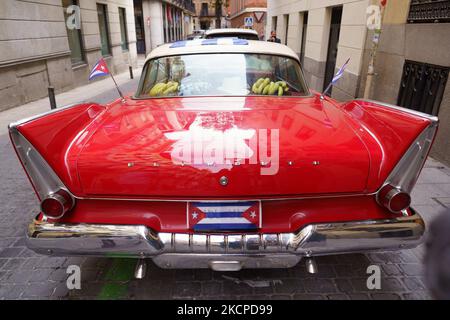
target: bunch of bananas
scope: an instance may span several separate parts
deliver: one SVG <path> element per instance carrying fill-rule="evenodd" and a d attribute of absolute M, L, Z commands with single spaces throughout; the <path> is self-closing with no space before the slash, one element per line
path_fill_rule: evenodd
<path fill-rule="evenodd" d="M 283 96 L 285 92 L 287 92 L 289 89 L 286 82 L 285 81 L 281 81 L 273 82 L 268 78 L 260 78 L 253 84 L 252 88 L 252 92 L 259 95 L 273 95 L 277 94 L 279 96 Z"/>
<path fill-rule="evenodd" d="M 151 97 L 161 96 L 165 96 L 169 95 L 173 93 L 177 93 L 179 86 L 178 82 L 174 81 L 169 81 L 166 83 L 162 82 L 155 84 L 152 88 L 149 93 Z"/>

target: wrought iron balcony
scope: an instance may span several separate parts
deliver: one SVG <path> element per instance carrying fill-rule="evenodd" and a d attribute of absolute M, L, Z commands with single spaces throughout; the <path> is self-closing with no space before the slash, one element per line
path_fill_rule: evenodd
<path fill-rule="evenodd" d="M 408 17 L 408 23 L 425 23 L 446 22 L 450 22 L 450 0 L 411 0 L 410 9 Z"/>
<path fill-rule="evenodd" d="M 172 2 L 180 7 L 181 7 L 186 10 L 192 13 L 193 14 L 195 14 L 195 6 L 193 2 L 193 0 L 173 0 Z"/>
<path fill-rule="evenodd" d="M 213 17 L 215 16 L 215 12 L 214 8 L 210 8 L 206 6 L 202 6 L 200 12 L 199 16 L 202 17 Z"/>

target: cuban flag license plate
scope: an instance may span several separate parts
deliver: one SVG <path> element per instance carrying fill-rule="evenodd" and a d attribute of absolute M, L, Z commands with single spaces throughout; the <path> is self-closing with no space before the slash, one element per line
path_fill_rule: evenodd
<path fill-rule="evenodd" d="M 187 210 L 188 217 L 187 218 L 188 228 L 197 231 L 214 231 L 218 232 L 223 231 L 254 231 L 261 227 L 262 220 L 261 217 L 261 205 L 260 201 L 237 201 L 233 202 L 189 202 Z"/>

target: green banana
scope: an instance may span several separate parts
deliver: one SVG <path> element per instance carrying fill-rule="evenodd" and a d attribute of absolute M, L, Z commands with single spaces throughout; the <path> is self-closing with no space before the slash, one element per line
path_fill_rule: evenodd
<path fill-rule="evenodd" d="M 269 95 L 273 95 L 277 93 L 279 88 L 279 84 L 277 83 L 273 83 L 273 84 L 270 89 L 269 91 Z"/>
<path fill-rule="evenodd" d="M 278 89 L 278 96 L 283 96 L 284 92 L 284 91 L 282 86 L 279 86 Z"/>
<path fill-rule="evenodd" d="M 266 82 L 262 82 L 260 86 L 256 89 L 256 94 L 262 94 L 262 92 L 264 88 L 267 84 L 264 83 Z"/>
<path fill-rule="evenodd" d="M 277 83 L 284 88 L 286 88 L 287 87 L 287 83 L 284 81 L 278 81 Z"/>
<path fill-rule="evenodd" d="M 256 82 L 255 82 L 252 87 L 252 92 L 254 93 L 258 93 L 256 92 L 258 88 L 258 87 Z"/>
<path fill-rule="evenodd" d="M 264 94 L 263 91 L 269 84 L 270 83 L 270 79 L 269 78 L 265 78 L 262 82 L 261 84 L 258 88 L 256 93 L 259 94 Z"/>
<path fill-rule="evenodd" d="M 253 84 L 252 88 L 252 92 L 256 94 L 259 87 L 262 83 L 264 80 L 264 78 L 260 78 Z"/>
<path fill-rule="evenodd" d="M 263 92 L 262 93 L 263 95 L 267 95 L 268 94 L 271 87 L 271 84 L 267 84 L 264 88 Z"/>
<path fill-rule="evenodd" d="M 264 78 L 260 78 L 255 82 L 254 86 L 255 84 L 258 88 L 264 80 Z"/>

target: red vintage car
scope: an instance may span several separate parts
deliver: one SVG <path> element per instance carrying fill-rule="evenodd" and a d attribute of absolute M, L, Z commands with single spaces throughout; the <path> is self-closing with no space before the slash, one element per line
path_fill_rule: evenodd
<path fill-rule="evenodd" d="M 285 45 L 238 39 L 208 39 L 176 42 L 158 47 L 147 57 L 137 94 L 105 105 L 90 103 L 71 106 L 11 124 L 9 130 L 13 145 L 40 201 L 40 212 L 28 227 L 27 245 L 38 253 L 61 256 L 80 255 L 150 258 L 161 268 L 211 268 L 215 270 L 238 270 L 242 268 L 278 268 L 293 267 L 304 257 L 311 271 L 315 271 L 314 257 L 331 254 L 415 247 L 421 242 L 425 228 L 422 218 L 410 205 L 410 194 L 430 150 L 438 125 L 437 118 L 407 109 L 383 103 L 358 99 L 343 103 L 311 91 L 306 85 L 297 55 Z"/>

